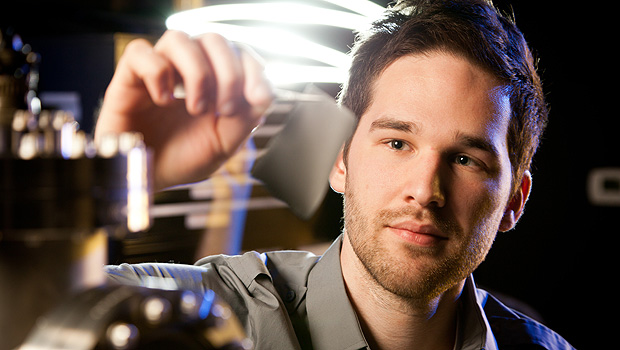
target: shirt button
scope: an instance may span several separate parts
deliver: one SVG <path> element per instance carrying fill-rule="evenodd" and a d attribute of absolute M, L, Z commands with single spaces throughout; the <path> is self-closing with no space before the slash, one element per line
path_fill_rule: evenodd
<path fill-rule="evenodd" d="M 285 295 L 285 302 L 289 303 L 294 301 L 296 296 L 296 294 L 294 290 L 288 290 L 286 294 Z"/>

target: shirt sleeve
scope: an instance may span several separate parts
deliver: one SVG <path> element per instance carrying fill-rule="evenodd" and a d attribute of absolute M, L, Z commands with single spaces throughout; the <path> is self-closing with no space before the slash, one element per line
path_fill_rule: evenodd
<path fill-rule="evenodd" d="M 286 350 L 299 349 L 298 341 L 284 305 L 275 288 L 270 274 L 265 264 L 265 255 L 253 252 L 238 256 L 215 256 L 202 259 L 194 265 L 159 263 L 125 264 L 105 267 L 109 280 L 114 283 L 160 288 L 165 288 L 169 282 L 169 287 L 197 291 L 213 290 L 215 294 L 231 306 L 234 312 L 244 326 L 246 333 L 253 341 L 257 349 Z"/>
<path fill-rule="evenodd" d="M 236 291 L 246 289 L 259 274 L 268 274 L 264 261 L 260 254 L 252 252 L 239 256 L 217 255 L 201 259 L 194 265 L 167 263 L 149 263 L 110 265 L 103 267 L 110 282 L 114 283 L 165 289 L 181 289 L 202 292 L 208 289 L 215 289 L 227 294 L 226 290 Z"/>
<path fill-rule="evenodd" d="M 114 283 L 165 289 L 182 289 L 203 292 L 206 285 L 212 283 L 205 283 L 205 276 L 207 281 L 209 273 L 206 267 L 188 265 L 164 263 L 144 263 L 140 264 L 130 264 L 112 265 L 104 267 L 108 280 Z M 216 283 L 214 280 L 210 282 Z"/>

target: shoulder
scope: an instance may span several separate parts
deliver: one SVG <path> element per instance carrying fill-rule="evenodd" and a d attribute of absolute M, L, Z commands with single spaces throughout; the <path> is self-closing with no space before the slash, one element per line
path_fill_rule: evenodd
<path fill-rule="evenodd" d="M 291 278 L 295 280 L 304 279 L 317 261 L 319 257 L 311 253 L 299 251 L 278 251 L 263 253 L 252 251 L 239 255 L 214 255 L 199 260 L 193 265 L 166 263 L 150 263 L 111 265 L 104 266 L 109 279 L 124 284 L 143 285 L 153 278 L 162 278 L 171 279 L 178 283 L 187 284 L 205 283 L 205 278 L 214 275 L 223 280 L 235 279 L 240 281 L 247 286 L 260 275 L 265 275 L 271 278 L 273 273 L 287 279 Z"/>
<path fill-rule="evenodd" d="M 241 255 L 216 255 L 203 258 L 198 261 L 193 265 L 217 271 L 225 278 L 229 274 L 233 274 L 247 286 L 253 280 L 258 276 L 262 274 L 268 274 L 265 264 L 266 255 L 252 251 Z"/>
<path fill-rule="evenodd" d="M 316 264 L 321 257 L 312 253 L 303 251 L 273 251 L 275 252 L 266 253 L 267 259 L 266 264 L 270 270 L 275 269 L 280 273 L 293 273 L 297 275 L 307 276 L 309 272 Z"/>
<path fill-rule="evenodd" d="M 272 284 L 284 283 L 288 285 L 306 285 L 309 273 L 316 264 L 320 257 L 312 253 L 301 251 L 273 251 L 262 253 L 251 251 L 241 255 L 231 256 L 221 255 L 204 258 L 195 263 L 198 266 L 205 267 L 214 269 L 222 273 L 229 271 L 233 273 L 248 286 L 255 280 L 261 278 L 267 278 Z"/>
<path fill-rule="evenodd" d="M 251 251 L 243 254 L 234 256 L 220 255 L 212 256 L 201 259 L 196 262 L 195 266 L 218 268 L 224 266 L 233 270 L 243 279 L 253 280 L 258 274 L 265 274 L 270 276 L 274 273 L 289 275 L 302 275 L 307 274 L 320 258 L 312 253 L 301 251 L 276 251 L 261 253 Z"/>
<path fill-rule="evenodd" d="M 484 300 L 483 305 L 483 309 L 496 340 L 500 349 L 539 349 L 570 350 L 574 349 L 566 340 L 554 331 L 535 320 L 505 305 L 496 298 L 484 290 L 478 289 L 479 299 Z"/>
<path fill-rule="evenodd" d="M 320 257 L 312 253 L 300 251 L 279 251 L 267 254 L 266 266 L 269 271 L 272 281 L 276 288 L 281 294 L 291 289 L 296 289 L 298 294 L 304 292 L 308 284 L 308 278 L 311 270 L 314 268 Z"/>

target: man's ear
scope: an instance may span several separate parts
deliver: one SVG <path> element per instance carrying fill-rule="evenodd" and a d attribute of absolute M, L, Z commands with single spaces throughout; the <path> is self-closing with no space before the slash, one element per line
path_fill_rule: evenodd
<path fill-rule="evenodd" d="M 341 149 L 329 176 L 330 187 L 337 193 L 344 194 L 345 185 L 346 181 L 346 166 L 344 162 L 343 154 L 343 150 Z"/>
<path fill-rule="evenodd" d="M 517 222 L 523 213 L 525 205 L 530 194 L 532 183 L 532 177 L 530 172 L 526 171 L 522 178 L 521 183 L 516 192 L 511 199 L 505 209 L 505 211 L 499 226 L 499 231 L 503 232 L 508 231 L 515 227 Z"/>

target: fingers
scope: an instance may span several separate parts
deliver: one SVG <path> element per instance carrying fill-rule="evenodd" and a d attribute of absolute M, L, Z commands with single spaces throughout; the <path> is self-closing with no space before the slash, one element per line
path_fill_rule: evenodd
<path fill-rule="evenodd" d="M 117 70 L 124 74 L 117 74 L 123 86 L 145 87 L 154 104 L 161 106 L 171 103 L 175 84 L 182 84 L 185 92 L 185 103 L 188 114 L 199 115 L 209 112 L 216 112 L 222 115 L 233 115 L 249 104 L 254 114 L 264 112 L 273 98 L 271 86 L 264 75 L 264 66 L 261 59 L 248 47 L 242 47 L 233 44 L 219 34 L 206 34 L 194 39 L 180 31 L 167 31 L 153 47 L 148 41 L 140 39 L 132 41 L 127 47 Z"/>
<path fill-rule="evenodd" d="M 215 104 L 216 89 L 214 69 L 205 53 L 201 48 L 199 44 L 190 38 L 187 34 L 177 31 L 167 31 L 160 39 L 155 46 L 154 50 L 158 56 L 167 61 L 169 65 L 175 73 L 175 83 L 179 83 L 183 84 L 185 91 L 185 102 L 187 111 L 193 115 L 200 115 L 214 108 Z"/>
<path fill-rule="evenodd" d="M 166 59 L 155 52 L 152 45 L 146 40 L 142 39 L 136 39 L 129 43 L 125 49 L 125 53 L 121 58 L 118 69 L 121 74 L 116 74 L 114 78 L 125 79 L 124 83 L 129 86 L 141 87 L 143 84 L 155 104 L 167 104 L 171 99 L 171 90 L 174 83 L 174 70 Z"/>
<path fill-rule="evenodd" d="M 210 64 L 213 71 L 216 88 L 215 103 L 215 109 L 221 115 L 232 115 L 238 110 L 243 99 L 243 88 L 245 77 L 245 73 L 241 61 L 241 55 L 236 46 L 223 37 L 217 34 L 209 33 L 196 38 L 196 40 Z"/>
<path fill-rule="evenodd" d="M 252 108 L 252 113 L 257 116 L 262 116 L 270 106 L 274 98 L 274 94 L 273 87 L 265 75 L 265 67 L 262 58 L 253 50 L 248 46 L 241 44 L 237 44 L 241 53 L 243 70 L 245 73 L 244 96 L 247 101 Z"/>
<path fill-rule="evenodd" d="M 162 187 L 202 179 L 218 167 L 222 161 L 233 154 L 256 126 L 273 99 L 272 89 L 264 74 L 264 67 L 260 58 L 248 48 L 238 47 L 219 35 L 212 34 L 191 38 L 183 32 L 167 31 L 154 46 L 145 40 L 134 40 L 127 46 L 105 95 L 95 131 L 96 137 L 109 132 L 130 131 L 142 131 L 146 144 L 155 150 L 155 177 Z M 184 100 L 174 99 L 173 92 L 180 83 L 184 88 Z"/>
<path fill-rule="evenodd" d="M 263 74 L 264 67 L 257 55 L 245 48 L 241 49 L 237 46 L 218 34 L 211 33 L 192 39 L 182 32 L 168 31 L 160 40 L 155 47 L 155 51 L 162 57 L 168 60 L 177 72 L 185 91 L 186 108 L 190 114 L 197 115 L 208 112 L 216 112 L 220 115 L 232 115 L 247 107 L 248 102 L 255 110 L 265 110 L 264 104 L 268 104 L 271 100 L 271 88 Z"/>
<path fill-rule="evenodd" d="M 174 83 L 174 71 L 167 60 L 155 53 L 152 45 L 145 39 L 136 39 L 129 43 L 119 61 L 114 75 L 106 91 L 95 129 L 95 138 L 98 139 L 102 135 L 109 133 L 114 133 L 137 130 L 136 119 L 131 117 L 144 110 L 153 104 L 163 106 L 172 101 L 171 90 Z"/>
<path fill-rule="evenodd" d="M 273 90 L 264 73 L 264 62 L 249 46 L 237 43 L 233 43 L 218 34 L 209 33 L 203 35 L 196 39 L 208 60 L 214 75 L 216 92 L 215 101 L 215 108 L 219 115 L 230 116 L 240 113 L 249 106 L 252 116 L 260 116 L 267 110 L 273 99 Z"/>

